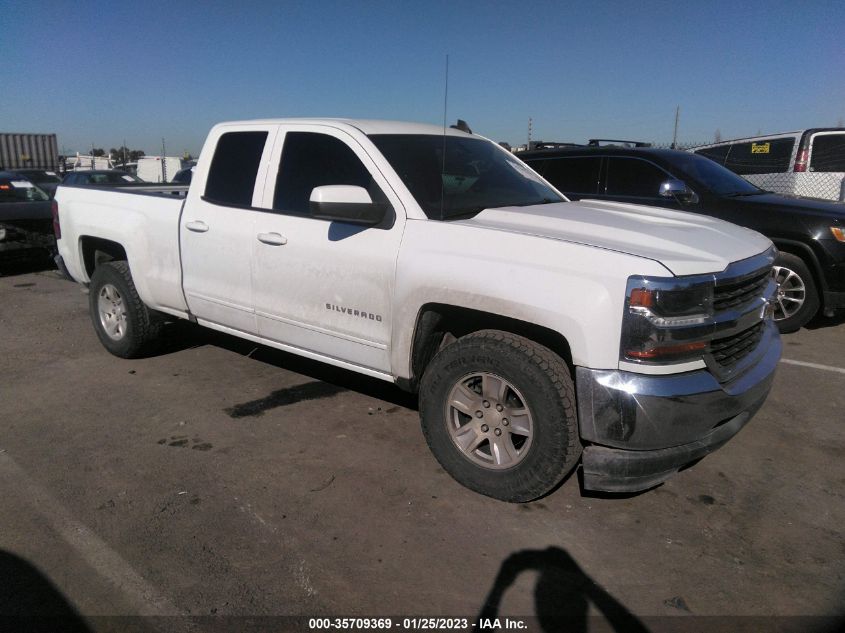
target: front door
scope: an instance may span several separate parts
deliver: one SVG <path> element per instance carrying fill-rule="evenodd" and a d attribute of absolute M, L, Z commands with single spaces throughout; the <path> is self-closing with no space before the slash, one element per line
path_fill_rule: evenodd
<path fill-rule="evenodd" d="M 664 207 L 679 210 L 687 210 L 674 198 L 667 198 L 659 195 L 660 186 L 664 181 L 675 178 L 670 174 L 650 161 L 632 157 L 607 157 L 606 161 L 605 176 L 597 198 L 636 204 Z"/>
<path fill-rule="evenodd" d="M 253 296 L 259 331 L 262 337 L 310 355 L 341 364 L 350 363 L 375 373 L 390 371 L 389 352 L 391 317 L 396 262 L 405 219 L 404 208 L 361 144 L 346 132 L 330 126 L 310 125 L 287 125 L 280 128 L 268 175 L 263 204 L 264 212 L 255 219 L 253 249 Z M 374 201 L 387 201 L 394 209 L 382 226 L 368 227 L 317 219 L 310 216 L 309 201 L 313 187 L 340 184 L 366 187 Z"/>

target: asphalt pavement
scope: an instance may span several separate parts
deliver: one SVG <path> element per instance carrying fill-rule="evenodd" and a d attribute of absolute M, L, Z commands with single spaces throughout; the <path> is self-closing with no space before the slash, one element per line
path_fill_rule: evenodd
<path fill-rule="evenodd" d="M 56 271 L 35 271 L 20 266 L 0 276 L 0 488 L 0 614 L 73 613 L 86 617 L 107 615 L 302 616 L 366 615 L 545 616 L 566 612 L 629 616 L 644 622 L 655 616 L 753 616 L 842 615 L 845 593 L 845 323 L 828 320 L 784 337 L 784 354 L 771 395 L 753 421 L 728 445 L 654 490 L 629 497 L 583 494 L 575 474 L 550 496 L 531 504 L 509 505 L 480 496 L 451 481 L 428 451 L 420 430 L 414 399 L 390 385 L 185 324 L 170 326 L 164 353 L 141 360 L 123 360 L 106 353 L 93 332 L 82 287 L 62 279 Z"/>

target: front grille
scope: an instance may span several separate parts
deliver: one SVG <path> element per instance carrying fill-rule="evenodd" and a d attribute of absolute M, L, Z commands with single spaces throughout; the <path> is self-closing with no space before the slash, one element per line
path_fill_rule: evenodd
<path fill-rule="evenodd" d="M 771 270 L 767 269 L 740 281 L 732 281 L 722 284 L 717 284 L 714 293 L 714 308 L 718 312 L 739 307 L 758 297 L 762 296 L 771 276 Z"/>
<path fill-rule="evenodd" d="M 727 337 L 713 340 L 710 345 L 711 355 L 716 362 L 723 367 L 728 368 L 736 364 L 756 348 L 762 338 L 764 323 L 761 322 L 737 334 Z"/>

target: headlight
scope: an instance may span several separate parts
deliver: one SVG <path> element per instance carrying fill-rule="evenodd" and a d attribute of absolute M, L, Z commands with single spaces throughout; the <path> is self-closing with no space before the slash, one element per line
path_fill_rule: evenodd
<path fill-rule="evenodd" d="M 620 355 L 623 360 L 662 362 L 670 361 L 675 362 L 693 357 L 700 357 L 707 349 L 708 342 L 713 332 L 713 307 L 714 285 L 713 281 L 690 283 L 671 278 L 630 277 L 628 283 Z"/>

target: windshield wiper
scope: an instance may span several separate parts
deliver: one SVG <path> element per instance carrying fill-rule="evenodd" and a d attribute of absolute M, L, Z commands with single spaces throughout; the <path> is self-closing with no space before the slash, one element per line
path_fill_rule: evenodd
<path fill-rule="evenodd" d="M 536 205 L 555 203 L 559 202 L 563 202 L 563 199 L 558 199 L 544 198 L 538 201 L 534 201 L 518 204 L 507 204 L 495 207 L 487 207 L 490 208 L 515 207 L 537 206 Z"/>
<path fill-rule="evenodd" d="M 742 197 L 759 195 L 764 194 L 769 192 L 762 190 L 756 190 L 758 191 L 744 192 L 732 192 L 724 195 L 727 197 Z"/>
<path fill-rule="evenodd" d="M 473 217 L 485 209 L 491 207 L 475 207 L 473 208 L 465 209 L 455 212 L 448 212 L 444 214 L 443 219 L 446 220 L 465 219 L 469 217 Z"/>

